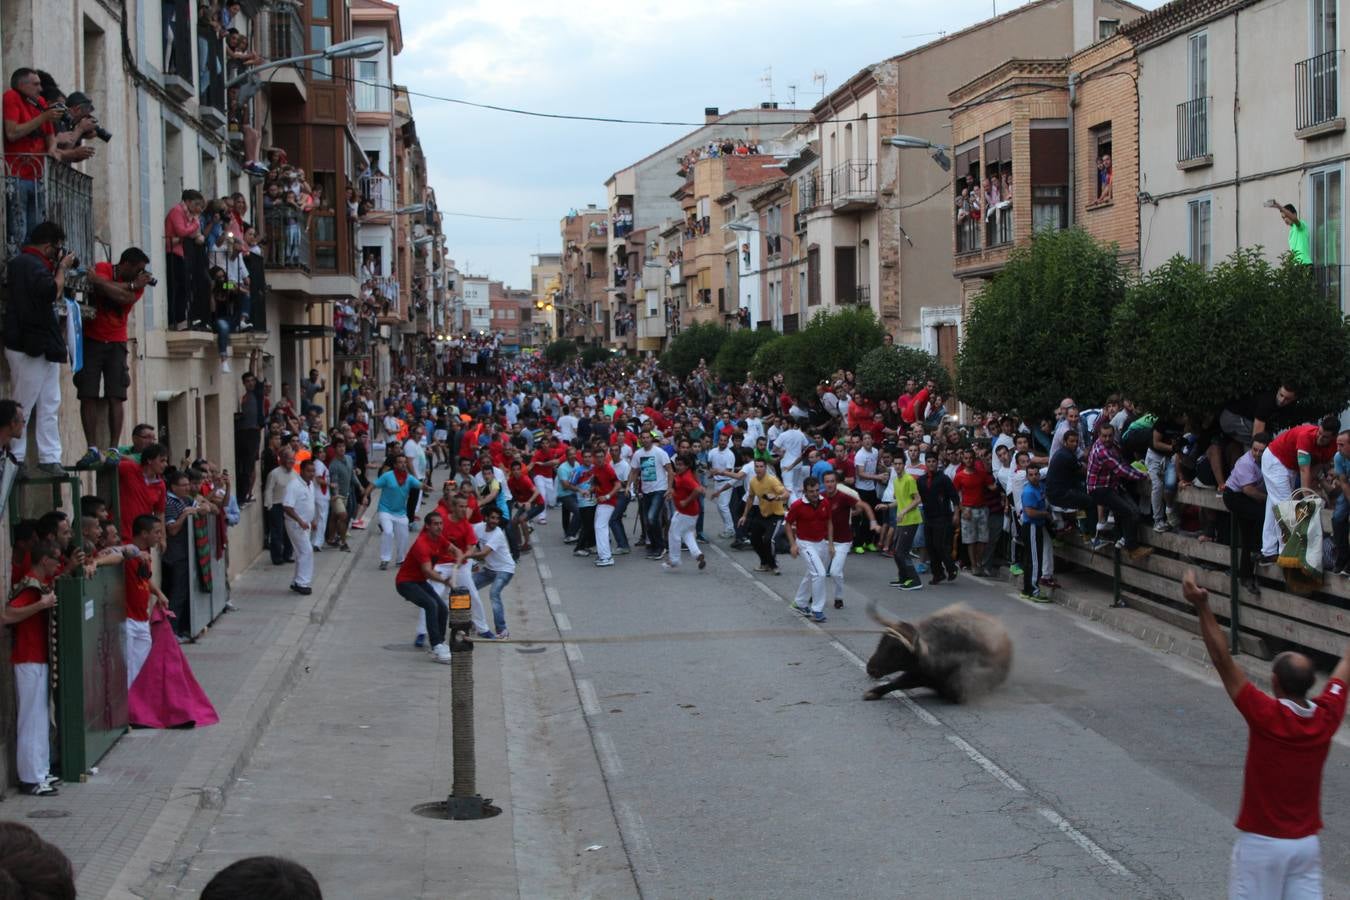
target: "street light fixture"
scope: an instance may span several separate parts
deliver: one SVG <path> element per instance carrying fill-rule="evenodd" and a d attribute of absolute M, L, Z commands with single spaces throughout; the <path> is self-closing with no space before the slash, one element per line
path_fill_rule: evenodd
<path fill-rule="evenodd" d="M 396 208 L 394 211 L 396 215 L 413 215 L 421 213 L 425 211 L 425 204 L 421 203 L 418 203 Z"/>
<path fill-rule="evenodd" d="M 321 51 L 269 61 L 244 71 L 227 82 L 227 88 L 241 87 L 241 100 L 247 99 L 245 94 L 252 95 L 258 89 L 257 74 L 270 69 L 318 59 L 330 60 L 339 59 L 357 59 L 368 58 L 377 54 L 385 48 L 384 39 L 373 37 L 360 37 L 334 44 Z M 250 89 L 242 87 L 245 83 L 249 84 Z"/>
<path fill-rule="evenodd" d="M 930 149 L 934 151 L 931 155 L 932 159 L 945 171 L 950 171 L 951 163 L 946 154 L 950 149 L 948 146 L 934 143 L 918 137 L 898 134 L 884 138 L 881 143 L 901 149 Z"/>

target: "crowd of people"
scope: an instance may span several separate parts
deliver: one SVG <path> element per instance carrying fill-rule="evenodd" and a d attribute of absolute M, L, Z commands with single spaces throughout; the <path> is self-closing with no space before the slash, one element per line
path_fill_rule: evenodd
<path fill-rule="evenodd" d="M 692 171 L 694 164 L 701 160 L 725 157 L 747 157 L 760 154 L 762 151 L 758 143 L 741 139 L 726 138 L 711 141 L 690 150 L 679 158 L 679 170 L 682 175 Z"/>

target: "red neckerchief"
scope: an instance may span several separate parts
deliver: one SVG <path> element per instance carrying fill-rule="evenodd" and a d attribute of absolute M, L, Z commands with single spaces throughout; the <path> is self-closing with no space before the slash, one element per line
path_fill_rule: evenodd
<path fill-rule="evenodd" d="M 401 486 L 405 483 L 410 474 L 405 471 L 401 473 L 396 470 L 390 470 L 394 473 L 397 483 Z"/>
<path fill-rule="evenodd" d="M 54 263 L 44 254 L 35 247 L 31 246 L 25 246 L 21 252 L 35 256 L 43 262 L 49 272 L 54 272 L 55 268 Z"/>

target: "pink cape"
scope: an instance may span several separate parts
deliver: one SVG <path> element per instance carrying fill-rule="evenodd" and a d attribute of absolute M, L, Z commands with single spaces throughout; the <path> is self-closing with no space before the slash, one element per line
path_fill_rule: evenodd
<path fill-rule="evenodd" d="M 207 726 L 218 723 L 219 718 L 211 702 L 196 680 L 173 631 L 170 615 L 157 605 L 151 613 L 151 650 L 128 695 L 129 723 L 135 726 L 157 728 L 178 728 Z"/>

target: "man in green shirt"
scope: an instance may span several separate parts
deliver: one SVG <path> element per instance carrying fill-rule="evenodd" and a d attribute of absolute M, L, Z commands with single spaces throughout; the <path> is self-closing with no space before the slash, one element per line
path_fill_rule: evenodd
<path fill-rule="evenodd" d="M 1298 262 L 1307 265 L 1313 264 L 1313 259 L 1311 253 L 1311 233 L 1308 225 L 1299 218 L 1297 208 L 1292 204 L 1281 205 L 1274 199 L 1267 201 L 1266 206 L 1277 209 L 1283 221 L 1289 227 L 1288 240 L 1288 249 Z"/>
<path fill-rule="evenodd" d="M 916 590 L 922 587 L 922 583 L 910 560 L 910 552 L 918 530 L 923 525 L 923 515 L 920 508 L 920 498 L 916 479 L 904 468 L 895 469 L 891 485 L 896 509 L 896 539 L 893 557 L 897 567 L 897 578 L 889 583 L 902 590 Z"/>

